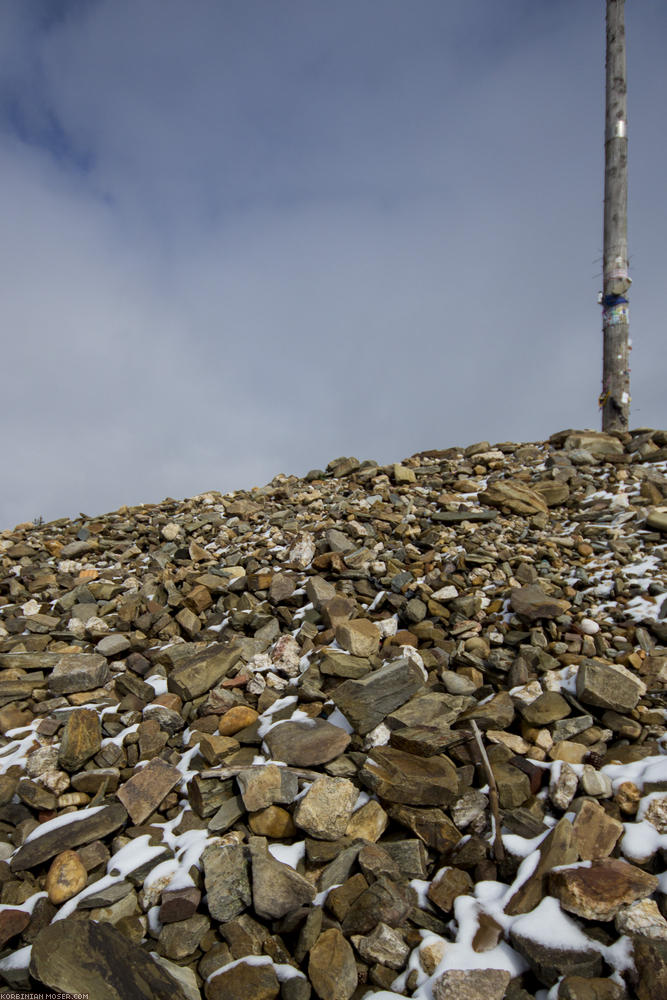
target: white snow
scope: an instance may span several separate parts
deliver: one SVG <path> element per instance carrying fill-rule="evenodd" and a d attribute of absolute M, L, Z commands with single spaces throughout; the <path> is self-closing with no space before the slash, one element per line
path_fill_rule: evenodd
<path fill-rule="evenodd" d="M 305 857 L 306 846 L 305 840 L 296 842 L 292 844 L 283 844 L 275 843 L 269 844 L 268 849 L 271 855 L 278 861 L 296 870 L 299 862 Z"/>
<path fill-rule="evenodd" d="M 581 929 L 577 923 L 563 912 L 558 901 L 554 897 L 546 896 L 535 909 L 514 919 L 512 929 L 516 932 L 542 945 L 565 950 L 590 949 L 594 942 Z"/>
<path fill-rule="evenodd" d="M 106 807 L 102 805 L 79 810 L 79 811 L 58 816 L 41 824 L 26 837 L 24 843 L 35 841 L 51 831 L 65 826 L 71 824 L 83 821 Z"/>

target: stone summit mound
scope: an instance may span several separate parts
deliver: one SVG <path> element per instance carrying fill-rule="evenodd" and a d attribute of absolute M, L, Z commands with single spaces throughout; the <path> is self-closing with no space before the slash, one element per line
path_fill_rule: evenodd
<path fill-rule="evenodd" d="M 264 488 L 121 509 L 105 516 L 22 525 L 0 534 L 0 975 L 10 991 L 83 993 L 95 1000 L 288 1000 L 410 997 L 427 1000 L 607 1000 L 667 997 L 667 744 L 665 740 L 667 661 L 667 432 L 644 429 L 613 436 L 568 430 L 536 445 L 497 444 L 425 452 L 390 467 L 343 457 L 301 479 L 280 475 Z"/>

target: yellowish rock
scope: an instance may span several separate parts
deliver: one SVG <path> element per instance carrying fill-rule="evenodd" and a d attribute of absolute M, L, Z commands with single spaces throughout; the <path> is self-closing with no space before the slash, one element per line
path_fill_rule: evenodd
<path fill-rule="evenodd" d="M 345 835 L 354 839 L 363 839 L 374 843 L 378 841 L 387 826 L 388 820 L 387 813 L 376 800 L 370 800 L 353 814 L 346 828 Z"/>
<path fill-rule="evenodd" d="M 77 852 L 73 850 L 67 850 L 56 856 L 52 862 L 46 877 L 46 882 L 45 886 L 50 902 L 55 905 L 60 905 L 75 896 L 85 887 L 87 880 L 87 872 Z"/>
<path fill-rule="evenodd" d="M 249 819 L 249 825 L 252 832 L 257 835 L 278 839 L 283 839 L 295 836 L 296 829 L 291 816 L 287 810 L 275 805 L 272 805 L 264 809 L 250 814 Z"/>
<path fill-rule="evenodd" d="M 258 717 L 258 712 L 250 707 L 242 705 L 238 705 L 233 707 L 221 716 L 218 727 L 218 734 L 224 736 L 232 736 L 248 726 L 253 724 Z"/>

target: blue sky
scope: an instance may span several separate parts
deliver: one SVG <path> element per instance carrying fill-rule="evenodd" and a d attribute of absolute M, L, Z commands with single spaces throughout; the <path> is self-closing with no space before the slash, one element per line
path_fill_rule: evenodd
<path fill-rule="evenodd" d="M 5 483 L 0 495 L 0 526 L 32 518 L 103 512 L 130 503 L 262 485 L 279 472 L 302 474 L 343 453 L 390 462 L 422 449 L 487 440 L 536 440 L 564 427 L 597 427 L 601 360 L 600 314 L 604 96 L 604 1 L 600 0 L 336 0 L 8 0 L 0 6 L 0 157 L 3 230 L 0 251 L 4 376 L 0 404 Z M 662 0 L 626 3 L 629 79 L 632 426 L 667 426 L 664 353 L 665 120 L 667 8 Z"/>

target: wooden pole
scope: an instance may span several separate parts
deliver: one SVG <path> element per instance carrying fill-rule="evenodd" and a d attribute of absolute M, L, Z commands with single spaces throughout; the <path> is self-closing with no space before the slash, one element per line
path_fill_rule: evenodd
<path fill-rule="evenodd" d="M 602 390 L 599 401 L 602 412 L 602 431 L 628 430 L 630 396 L 629 373 L 629 322 L 627 294 L 631 281 L 628 275 L 627 218 L 627 102 L 624 0 L 606 0 L 606 99 L 603 261 L 603 365 Z"/>

